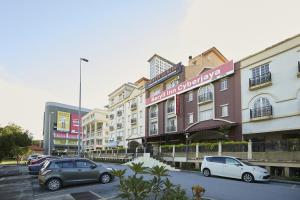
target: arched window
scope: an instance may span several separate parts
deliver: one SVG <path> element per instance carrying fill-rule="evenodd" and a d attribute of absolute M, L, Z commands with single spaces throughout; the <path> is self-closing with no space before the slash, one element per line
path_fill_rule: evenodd
<path fill-rule="evenodd" d="M 198 94 L 198 103 L 209 101 L 211 101 L 213 96 L 212 95 L 212 89 L 210 85 L 206 85 L 208 86 L 204 86 L 200 88 L 199 87 Z"/>
<path fill-rule="evenodd" d="M 269 116 L 273 115 L 272 114 L 272 107 L 268 98 L 264 97 L 259 97 L 261 98 L 256 99 L 253 106 L 253 109 L 250 110 L 250 117 L 253 118 Z"/>

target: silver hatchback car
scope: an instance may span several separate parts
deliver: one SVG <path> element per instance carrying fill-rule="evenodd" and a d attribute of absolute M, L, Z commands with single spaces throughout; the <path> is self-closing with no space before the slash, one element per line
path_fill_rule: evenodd
<path fill-rule="evenodd" d="M 54 191 L 59 189 L 63 186 L 74 184 L 77 184 L 93 182 L 108 183 L 112 181 L 114 177 L 111 173 L 111 168 L 106 168 L 101 165 L 97 164 L 92 161 L 88 159 L 80 158 L 66 158 L 64 159 L 60 159 L 50 160 L 46 161 L 44 165 L 39 172 L 38 178 L 40 186 L 46 186 L 50 191 Z"/>

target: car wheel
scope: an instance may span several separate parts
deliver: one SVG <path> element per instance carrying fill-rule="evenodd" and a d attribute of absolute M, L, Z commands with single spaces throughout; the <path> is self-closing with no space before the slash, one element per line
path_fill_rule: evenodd
<path fill-rule="evenodd" d="M 252 174 L 250 173 L 245 173 L 244 175 L 243 173 L 242 179 L 246 182 L 250 183 L 254 181 L 254 178 Z"/>
<path fill-rule="evenodd" d="M 111 180 L 111 176 L 107 173 L 105 173 L 101 175 L 100 178 L 100 182 L 104 184 L 109 183 Z"/>
<path fill-rule="evenodd" d="M 211 174 L 209 169 L 205 168 L 204 170 L 203 168 L 203 174 L 205 177 L 209 177 Z"/>
<path fill-rule="evenodd" d="M 55 191 L 61 188 L 62 185 L 60 179 L 56 178 L 54 178 L 50 179 L 47 183 L 47 186 L 48 190 L 53 191 Z"/>

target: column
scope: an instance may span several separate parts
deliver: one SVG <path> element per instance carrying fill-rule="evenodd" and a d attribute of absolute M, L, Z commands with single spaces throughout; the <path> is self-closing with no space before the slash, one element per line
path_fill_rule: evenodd
<path fill-rule="evenodd" d="M 199 148 L 199 143 L 197 143 L 196 146 L 196 159 L 200 158 L 199 157 L 199 150 L 198 146 Z"/>
<path fill-rule="evenodd" d="M 221 142 L 218 142 L 218 156 L 221 156 L 222 154 L 222 146 Z"/>
<path fill-rule="evenodd" d="M 248 151 L 247 156 L 248 160 L 252 160 L 252 141 L 253 140 L 249 139 L 248 144 Z"/>

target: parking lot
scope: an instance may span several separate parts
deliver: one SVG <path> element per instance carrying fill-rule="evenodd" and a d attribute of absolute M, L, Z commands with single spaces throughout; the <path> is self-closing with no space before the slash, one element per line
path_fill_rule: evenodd
<path fill-rule="evenodd" d="M 300 195 L 300 185 L 295 184 L 277 183 L 273 182 L 265 183 L 248 183 L 238 180 L 228 179 L 216 177 L 205 177 L 201 174 L 197 172 L 190 172 L 183 171 L 179 172 L 169 172 L 171 181 L 176 184 L 180 184 L 186 191 L 189 197 L 192 197 L 191 187 L 194 185 L 199 184 L 206 189 L 205 197 L 208 197 L 212 199 L 223 200 L 245 199 L 246 200 L 260 199 L 267 200 L 281 200 L 285 199 L 294 200 L 299 199 Z M 71 186 L 63 188 L 60 190 L 55 192 L 51 192 L 39 186 L 36 176 L 26 175 L 24 172 L 23 175 L 0 178 L 0 191 L 1 197 L 6 197 L 2 199 L 20 199 L 25 200 L 29 199 L 42 200 L 62 199 L 66 200 L 97 199 L 115 199 L 118 191 L 118 181 L 116 178 L 112 183 L 104 184 L 97 183 L 75 186 Z M 127 176 L 132 173 L 128 168 L 128 167 L 116 164 L 103 164 L 104 166 L 119 169 L 127 168 Z M 147 174 L 143 176 L 150 178 Z"/>

